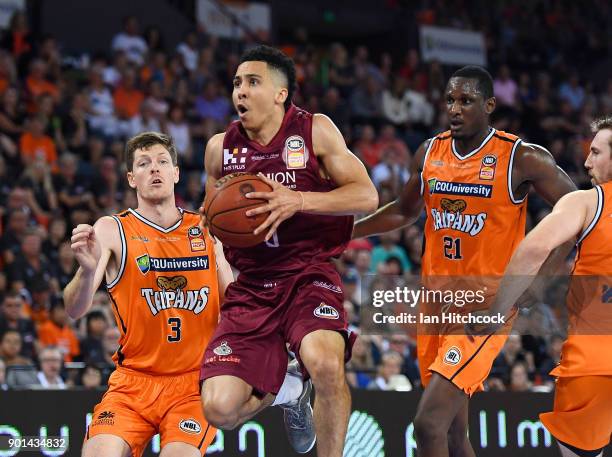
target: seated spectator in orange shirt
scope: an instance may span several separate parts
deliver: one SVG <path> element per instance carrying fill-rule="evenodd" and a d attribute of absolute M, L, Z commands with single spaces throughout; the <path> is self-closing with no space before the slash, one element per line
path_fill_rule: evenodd
<path fill-rule="evenodd" d="M 57 346 L 63 354 L 65 362 L 70 362 L 75 357 L 80 356 L 80 349 L 78 339 L 75 333 L 68 324 L 68 316 L 65 309 L 63 300 L 59 299 L 51 304 L 50 315 L 50 319 L 39 327 L 38 331 L 39 341 L 42 347 L 49 346 Z"/>
<path fill-rule="evenodd" d="M 38 157 L 43 157 L 46 163 L 50 165 L 53 171 L 57 171 L 57 152 L 55 144 L 52 138 L 44 134 L 46 126 L 46 118 L 41 115 L 36 115 L 29 119 L 27 131 L 21 135 L 19 147 L 23 163 L 27 167 Z"/>
<path fill-rule="evenodd" d="M 129 120 L 138 114 L 144 97 L 143 92 L 136 87 L 136 75 L 134 69 L 127 69 L 124 73 L 121 82 L 114 92 L 114 104 L 116 113 L 120 119 Z"/>
<path fill-rule="evenodd" d="M 32 61 L 30 65 L 30 71 L 26 79 L 26 84 L 25 84 L 29 102 L 28 105 L 28 112 L 32 113 L 35 112 L 36 108 L 35 100 L 42 94 L 47 93 L 51 95 L 56 103 L 59 102 L 60 94 L 58 87 L 46 79 L 48 68 L 47 64 L 41 59 L 37 58 Z"/>

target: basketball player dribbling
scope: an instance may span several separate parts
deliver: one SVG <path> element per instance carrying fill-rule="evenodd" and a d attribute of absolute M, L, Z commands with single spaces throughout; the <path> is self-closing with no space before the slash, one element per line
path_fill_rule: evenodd
<path fill-rule="evenodd" d="M 232 98 L 239 117 L 226 131 L 211 138 L 205 152 L 208 190 L 219 178 L 235 172 L 259 173 L 274 189 L 270 192 L 253 192 L 246 197 L 266 199 L 269 203 L 248 211 L 246 215 L 271 213 L 256 232 L 266 231 L 266 241 L 252 248 L 237 249 L 225 247 L 227 259 L 240 273 L 236 281 L 228 287 L 222 308 L 220 324 L 206 352 L 201 374 L 203 380 L 202 399 L 207 420 L 218 428 L 233 428 L 272 403 L 284 406 L 289 440 L 298 453 L 308 452 L 317 442 L 317 455 L 324 457 L 342 457 L 350 409 L 350 393 L 345 379 L 344 366 L 349 357 L 354 336 L 349 333 L 343 307 L 342 283 L 330 259 L 342 252 L 351 235 L 354 214 L 374 212 L 378 203 L 377 193 L 363 165 L 348 149 L 340 132 L 327 116 L 305 112 L 291 103 L 295 82 L 294 63 L 278 49 L 260 45 L 245 54 L 235 74 Z M 299 361 L 304 375 L 310 377 L 316 391 L 314 426 L 309 402 L 310 384 L 285 382 L 288 358 L 286 342 Z"/>
<path fill-rule="evenodd" d="M 411 176 L 398 199 L 356 224 L 353 236 L 357 238 L 400 228 L 416 221 L 425 205 L 427 219 L 424 232 L 425 239 L 422 260 L 422 274 L 424 285 L 441 277 L 500 277 L 514 250 L 525 235 L 526 199 L 531 187 L 548 203 L 553 204 L 576 187 L 569 178 L 555 163 L 551 155 L 543 148 L 523 143 L 517 136 L 490 127 L 489 118 L 495 108 L 492 78 L 482 67 L 468 66 L 456 71 L 449 80 L 445 92 L 450 129 L 424 142 L 419 148 L 412 163 Z M 475 456 L 467 435 L 469 398 L 480 389 L 508 335 L 479 336 L 474 340 L 467 338 L 462 325 L 432 330 L 417 326 L 417 353 L 424 392 L 418 407 L 414 424 L 419 457 Z"/>
<path fill-rule="evenodd" d="M 558 202 L 551 213 L 538 224 L 519 245 L 508 266 L 494 302 L 488 313 L 508 315 L 518 298 L 536 276 L 540 267 L 551 251 L 568 240 L 576 242 L 577 253 L 567 298 L 567 305 L 569 317 L 568 336 L 563 346 L 560 364 L 550 372 L 556 377 L 554 411 L 540 415 L 542 422 L 557 440 L 563 457 L 601 457 L 612 436 L 612 332 L 612 313 L 610 309 L 612 282 L 612 115 L 593 122 L 592 127 L 595 134 L 585 165 L 594 187 L 590 190 L 571 192 Z M 473 334 L 486 334 L 496 330 L 493 326 L 472 325 L 467 329 Z"/>
<path fill-rule="evenodd" d="M 86 457 L 108 457 L 141 456 L 147 444 L 157 432 L 161 438 L 161 457 L 202 457 L 215 435 L 215 429 L 206 422 L 201 408 L 199 370 L 205 348 L 218 322 L 220 296 L 233 279 L 231 269 L 224 259 L 220 245 L 199 227 L 200 215 L 176 207 L 174 189 L 179 177 L 176 148 L 170 136 L 154 132 L 144 132 L 130 139 L 125 147 L 128 184 L 136 191 L 138 206 L 113 216 L 102 217 L 94 225 L 80 224 L 72 231 L 71 246 L 80 267 L 64 291 L 66 309 L 73 319 L 83 316 L 91 306 L 94 293 L 104 278 L 110 296 L 117 325 L 120 331 L 119 348 L 113 357 L 117 367 L 109 379 L 109 389 L 94 410 L 92 421 L 88 427 L 82 455 Z"/>

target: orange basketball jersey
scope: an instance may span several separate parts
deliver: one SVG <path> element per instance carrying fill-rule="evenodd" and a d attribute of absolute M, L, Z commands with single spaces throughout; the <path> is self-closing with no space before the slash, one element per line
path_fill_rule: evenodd
<path fill-rule="evenodd" d="M 612 358 L 609 351 L 612 346 L 612 181 L 596 187 L 598 202 L 594 218 L 580 237 L 577 244 L 578 248 L 567 298 L 569 324 L 568 329 L 568 337 L 563 347 L 560 365 L 553 370 L 550 374 L 561 376 L 612 375 Z"/>
<path fill-rule="evenodd" d="M 425 228 L 425 243 L 422 260 L 422 276 L 489 275 L 502 276 L 514 251 L 525 235 L 526 199 L 516 200 L 512 192 L 511 174 L 514 154 L 521 141 L 517 136 L 492 129 L 477 148 L 464 156 L 460 156 L 455 149 L 455 143 L 449 131 L 440 134 L 432 139 L 426 152 L 422 174 L 422 190 L 427 216 Z"/>
<path fill-rule="evenodd" d="M 166 229 L 148 220 L 134 210 L 130 209 L 113 217 L 118 225 L 121 238 L 122 252 L 117 277 L 107 284 L 115 315 L 121 334 L 120 347 L 113 357 L 117 365 L 150 374 L 171 375 L 198 370 L 206 347 L 218 322 L 219 310 L 219 298 L 215 258 L 212 239 L 198 227 L 200 218 L 196 213 L 180 210 L 183 217 L 172 226 Z"/>

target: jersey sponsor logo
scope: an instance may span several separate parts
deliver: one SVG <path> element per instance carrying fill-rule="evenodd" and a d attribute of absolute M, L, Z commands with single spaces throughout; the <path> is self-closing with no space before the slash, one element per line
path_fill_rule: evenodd
<path fill-rule="evenodd" d="M 193 226 L 188 229 L 188 236 L 192 252 L 202 251 L 206 251 L 206 244 L 201 229 L 197 226 Z"/>
<path fill-rule="evenodd" d="M 612 286 L 607 285 L 603 285 L 602 290 L 602 297 L 601 299 L 602 303 L 612 303 Z"/>
<path fill-rule="evenodd" d="M 143 275 L 150 271 L 150 258 L 148 254 L 145 254 L 140 256 L 135 259 L 139 269 Z"/>
<path fill-rule="evenodd" d="M 430 162 L 432 165 L 433 166 L 440 167 L 444 166 L 444 162 L 439 160 L 434 160 Z"/>
<path fill-rule="evenodd" d="M 232 348 L 228 345 L 227 341 L 222 341 L 220 345 L 213 349 L 213 351 L 216 355 L 221 356 L 227 356 L 233 353 Z"/>
<path fill-rule="evenodd" d="M 277 182 L 289 188 L 293 189 L 297 187 L 296 182 L 296 171 L 286 171 L 284 172 L 276 172 L 266 173 L 265 175 L 267 178 Z"/>
<path fill-rule="evenodd" d="M 460 349 L 455 346 L 454 346 L 450 348 L 449 348 L 444 357 L 444 363 L 448 364 L 449 365 L 457 365 L 461 360 L 462 355 Z"/>
<path fill-rule="evenodd" d="M 172 308 L 190 311 L 197 315 L 201 313 L 207 305 L 210 288 L 206 286 L 196 290 L 187 290 L 188 280 L 183 276 L 159 276 L 156 280 L 159 291 L 152 288 L 141 288 L 141 295 L 145 300 L 153 316 L 155 316 L 161 311 Z"/>
<path fill-rule="evenodd" d="M 256 161 L 266 160 L 270 160 L 279 158 L 280 154 L 278 153 L 272 153 L 268 154 L 254 155 L 251 156 L 251 160 Z"/>
<path fill-rule="evenodd" d="M 321 304 L 314 310 L 313 314 L 317 317 L 327 319 L 335 320 L 339 319 L 339 314 L 337 310 L 331 306 L 321 302 Z"/>
<path fill-rule="evenodd" d="M 144 255 L 148 257 L 149 271 L 166 272 L 188 271 L 203 270 L 209 270 L 209 257 L 207 256 L 186 257 L 168 258 L 157 258 Z"/>
<path fill-rule="evenodd" d="M 342 293 L 342 289 L 338 286 L 333 284 L 322 281 L 313 281 L 313 285 L 319 287 L 324 288 L 333 292 L 338 293 Z"/>
<path fill-rule="evenodd" d="M 287 169 L 305 169 L 308 158 L 308 151 L 306 147 L 304 139 L 300 136 L 295 135 L 286 139 L 285 146 L 283 153 L 283 159 L 286 165 Z"/>
<path fill-rule="evenodd" d="M 146 236 L 136 235 L 131 235 L 131 240 L 136 241 L 149 242 L 149 240 Z"/>
<path fill-rule="evenodd" d="M 481 166 L 479 174 L 479 180 L 493 180 L 495 175 L 495 171 L 497 162 L 497 157 L 493 155 L 486 155 L 481 162 Z"/>
<path fill-rule="evenodd" d="M 183 419 L 179 424 L 179 428 L 184 432 L 191 434 L 198 434 L 200 433 L 202 428 L 201 427 L 200 423 L 193 419 Z"/>
<path fill-rule="evenodd" d="M 114 425 L 114 421 L 115 413 L 111 411 L 103 411 L 97 416 L 96 420 L 92 422 L 92 425 L 95 426 L 103 425 L 112 426 Z"/>
<path fill-rule="evenodd" d="M 230 148 L 223 148 L 223 165 L 226 170 L 234 171 L 239 170 L 244 170 L 246 167 L 246 161 L 248 149 L 244 147 L 239 150 L 239 148 L 232 148 L 230 153 Z"/>
<path fill-rule="evenodd" d="M 458 195 L 485 198 L 491 198 L 493 186 L 486 184 L 478 184 L 442 181 L 436 178 L 432 178 L 428 180 L 429 193 L 433 194 Z"/>

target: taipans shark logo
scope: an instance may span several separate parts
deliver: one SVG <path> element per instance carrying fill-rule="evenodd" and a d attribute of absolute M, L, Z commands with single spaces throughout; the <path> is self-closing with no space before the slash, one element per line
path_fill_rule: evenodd
<path fill-rule="evenodd" d="M 487 214 L 483 212 L 473 215 L 463 213 L 467 208 L 467 203 L 462 199 L 455 200 L 446 198 L 441 198 L 440 203 L 441 209 L 432 208 L 431 213 L 435 231 L 442 229 L 447 229 L 456 230 L 474 236 L 481 232 L 485 225 Z"/>

